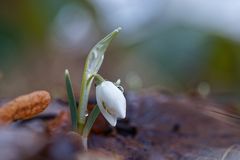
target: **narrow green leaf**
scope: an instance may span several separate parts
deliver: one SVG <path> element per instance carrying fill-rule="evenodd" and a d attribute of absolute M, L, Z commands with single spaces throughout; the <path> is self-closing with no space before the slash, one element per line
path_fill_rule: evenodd
<path fill-rule="evenodd" d="M 96 104 L 93 110 L 92 110 L 88 118 L 85 126 L 83 132 L 83 137 L 88 137 L 88 135 L 90 132 L 92 127 L 100 112 L 100 111 L 97 105 Z"/>
<path fill-rule="evenodd" d="M 73 91 L 72 85 L 70 77 L 69 72 L 68 70 L 65 70 L 65 79 L 67 94 L 70 108 L 71 118 L 72 125 L 72 129 L 75 130 L 77 129 L 77 109 L 75 97 Z"/>
<path fill-rule="evenodd" d="M 82 79 L 80 95 L 79 104 L 79 109 L 78 111 L 80 116 L 79 119 L 79 130 L 80 134 L 82 132 L 86 117 L 85 117 L 87 109 L 87 104 L 90 90 L 93 79 L 94 78 L 91 78 L 92 75 L 97 74 L 100 68 L 104 58 L 104 54 L 107 48 L 114 37 L 118 34 L 121 29 L 122 28 L 117 28 L 96 44 L 91 50 L 87 58 L 84 68 Z"/>

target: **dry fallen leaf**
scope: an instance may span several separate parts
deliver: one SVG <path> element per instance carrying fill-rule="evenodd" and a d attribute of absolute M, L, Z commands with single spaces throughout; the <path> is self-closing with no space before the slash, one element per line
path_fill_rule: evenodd
<path fill-rule="evenodd" d="M 36 91 L 29 94 L 24 95 L 20 96 L 9 102 L 0 107 L 0 124 L 6 124 L 16 120 L 22 120 L 31 118 L 40 113 L 47 107 L 50 102 L 51 98 L 49 93 L 46 91 Z"/>

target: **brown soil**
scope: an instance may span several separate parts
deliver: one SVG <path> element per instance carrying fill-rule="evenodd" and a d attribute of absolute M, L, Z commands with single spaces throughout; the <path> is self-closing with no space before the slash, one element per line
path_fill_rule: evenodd
<path fill-rule="evenodd" d="M 97 120 L 92 133 L 89 138 L 89 152 L 83 152 L 79 138 L 77 135 L 70 132 L 70 126 L 68 109 L 67 105 L 64 101 L 58 100 L 53 101 L 46 111 L 31 120 L 19 121 L 15 122 L 10 125 L 0 127 L 0 160 L 46 160 L 99 159 L 110 160 L 114 159 L 139 160 L 202 160 L 221 160 L 226 155 L 225 160 L 231 160 L 240 156 L 240 147 L 236 146 L 240 143 L 240 131 L 235 127 L 229 126 L 204 114 L 205 108 L 212 106 L 219 108 L 228 106 L 219 104 L 215 101 L 191 96 L 177 96 L 164 92 L 138 93 L 128 93 L 127 96 L 128 103 L 127 108 L 127 118 L 123 120 L 119 120 L 116 128 L 111 128 L 101 116 Z M 227 149 L 233 145 L 237 145 L 231 149 L 228 153 Z"/>

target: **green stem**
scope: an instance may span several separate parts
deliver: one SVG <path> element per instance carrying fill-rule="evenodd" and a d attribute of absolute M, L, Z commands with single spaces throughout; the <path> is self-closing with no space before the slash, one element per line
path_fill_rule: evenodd
<path fill-rule="evenodd" d="M 102 83 L 102 82 L 106 80 L 100 75 L 98 74 L 94 74 L 96 75 L 92 75 L 94 76 L 96 85 L 98 85 Z"/>
<path fill-rule="evenodd" d="M 84 68 L 82 80 L 81 87 L 79 103 L 78 110 L 78 116 L 79 114 L 78 122 L 78 126 L 79 132 L 81 135 L 85 124 L 87 111 L 87 106 L 89 93 L 88 90 L 90 89 L 92 80 L 93 80 L 91 76 L 87 75 L 86 69 L 88 65 L 87 63 L 86 63 Z"/>

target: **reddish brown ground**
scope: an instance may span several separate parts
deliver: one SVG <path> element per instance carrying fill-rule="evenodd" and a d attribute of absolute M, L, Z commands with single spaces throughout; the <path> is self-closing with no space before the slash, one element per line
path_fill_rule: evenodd
<path fill-rule="evenodd" d="M 222 108 L 227 106 L 209 100 L 191 96 L 178 96 L 163 92 L 145 93 L 138 94 L 132 93 L 127 94 L 128 103 L 127 110 L 127 119 L 119 121 L 116 128 L 111 128 L 102 117 L 99 117 L 89 138 L 89 153 L 82 152 L 81 144 L 77 136 L 68 132 L 70 127 L 68 108 L 65 102 L 58 100 L 53 101 L 46 111 L 37 117 L 31 120 L 14 122 L 11 126 L 2 126 L 0 129 L 0 159 L 7 160 L 42 160 L 70 160 L 78 157 L 78 159 L 104 159 L 151 160 L 221 160 L 221 159 L 229 146 L 240 144 L 240 131 L 237 129 L 203 114 L 204 109 L 210 106 Z M 240 157 L 240 147 L 236 146 L 230 151 L 225 160 L 232 160 L 237 157 Z"/>

